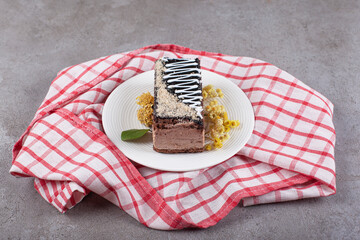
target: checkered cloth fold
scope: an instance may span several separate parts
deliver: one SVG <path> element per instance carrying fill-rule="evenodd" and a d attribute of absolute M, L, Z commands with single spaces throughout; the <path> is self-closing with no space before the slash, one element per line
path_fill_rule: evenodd
<path fill-rule="evenodd" d="M 34 177 L 34 186 L 41 196 L 60 211 L 64 212 L 77 204 L 91 191 L 103 197 L 119 207 L 148 227 L 167 230 L 194 227 L 206 228 L 215 224 L 243 199 L 243 206 L 331 195 L 336 193 L 334 152 L 335 132 L 332 120 L 333 104 L 323 96 L 289 74 L 266 62 L 247 57 L 238 57 L 195 50 L 175 45 L 153 45 L 129 52 L 104 57 L 66 68 L 59 73 L 51 85 L 49 91 L 31 123 L 14 147 L 11 175 L 23 177 Z M 201 68 L 220 74 L 236 84 L 246 93 L 252 104 L 255 115 L 255 128 L 249 141 L 238 153 L 221 164 L 202 170 L 178 173 L 155 170 L 132 163 L 104 134 L 101 121 L 102 110 L 107 96 L 119 85 L 128 79 L 140 73 L 153 69 L 155 60 L 163 56 L 192 58 L 197 57 L 201 60 Z"/>

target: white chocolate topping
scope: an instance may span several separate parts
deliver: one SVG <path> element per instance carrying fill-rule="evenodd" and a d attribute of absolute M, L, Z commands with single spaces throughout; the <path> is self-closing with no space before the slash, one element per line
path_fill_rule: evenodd
<path fill-rule="evenodd" d="M 199 68 L 198 64 L 195 60 L 185 59 L 177 59 L 173 62 L 170 61 L 173 59 L 166 58 L 161 59 L 164 61 L 166 70 L 164 72 L 163 79 L 167 84 L 167 89 L 173 89 L 179 100 L 188 105 L 196 111 L 198 117 L 202 118 L 201 112 L 203 111 L 201 102 L 203 98 L 202 95 L 202 91 L 200 86 L 201 82 L 201 71 Z"/>

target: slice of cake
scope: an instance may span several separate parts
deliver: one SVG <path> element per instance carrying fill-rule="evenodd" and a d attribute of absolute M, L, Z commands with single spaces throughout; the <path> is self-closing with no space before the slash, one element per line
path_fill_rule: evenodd
<path fill-rule="evenodd" d="M 155 151 L 166 153 L 195 152 L 202 152 L 204 148 L 205 137 L 204 136 L 204 124 L 202 102 L 202 91 L 200 63 L 199 59 L 189 59 L 163 58 L 157 60 L 155 64 L 154 104 L 153 119 L 153 123 L 152 127 L 153 133 L 153 147 Z"/>

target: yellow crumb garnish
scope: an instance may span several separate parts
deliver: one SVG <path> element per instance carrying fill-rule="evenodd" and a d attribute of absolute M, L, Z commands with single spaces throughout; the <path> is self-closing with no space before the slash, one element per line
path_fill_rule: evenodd
<path fill-rule="evenodd" d="M 154 103 L 154 97 L 148 92 L 142 94 L 136 98 L 136 103 L 142 107 L 137 111 L 137 117 L 140 122 L 146 126 L 149 127 L 152 125 L 152 119 L 153 109 L 152 107 Z"/>
<path fill-rule="evenodd" d="M 210 84 L 208 85 L 203 88 L 203 91 L 207 91 L 213 88 L 213 85 Z"/>
<path fill-rule="evenodd" d="M 203 94 L 203 98 L 207 98 L 208 94 L 206 91 L 203 91 L 202 96 Z"/>
<path fill-rule="evenodd" d="M 220 138 L 215 138 L 214 141 L 215 144 L 221 143 L 221 142 Z"/>
<path fill-rule="evenodd" d="M 225 127 L 229 127 L 231 124 L 232 123 L 228 120 L 226 120 L 225 122 L 224 120 L 224 125 Z"/>
<path fill-rule="evenodd" d="M 212 145 L 211 144 L 207 144 L 205 147 L 205 150 L 209 151 L 212 150 Z"/>
<path fill-rule="evenodd" d="M 137 101 L 136 102 L 137 104 L 143 107 L 149 104 L 153 105 L 154 101 L 154 97 L 148 92 L 142 94 L 136 98 Z"/>
<path fill-rule="evenodd" d="M 204 110 L 206 130 L 206 138 L 209 143 L 205 146 L 205 150 L 209 151 L 213 149 L 218 149 L 223 147 L 223 143 L 230 138 L 229 133 L 231 129 L 239 126 L 240 122 L 237 120 L 229 120 L 228 115 L 226 111 L 224 106 L 219 104 L 214 98 L 223 98 L 224 94 L 220 88 L 215 89 L 213 85 L 208 85 L 203 88 L 204 106 Z"/>
<path fill-rule="evenodd" d="M 210 102 L 210 106 L 214 106 L 218 104 L 219 103 L 215 100 L 214 100 Z"/>
<path fill-rule="evenodd" d="M 220 142 L 218 143 L 214 143 L 214 148 L 218 149 L 221 148 L 222 148 L 223 144 Z"/>

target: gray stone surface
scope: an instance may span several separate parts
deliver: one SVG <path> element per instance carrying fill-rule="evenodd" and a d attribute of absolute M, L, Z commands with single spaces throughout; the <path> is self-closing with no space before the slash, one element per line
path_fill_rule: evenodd
<path fill-rule="evenodd" d="M 0 0 L 0 199 L 0 239 L 83 239 L 187 239 L 360 239 L 360 212 L 359 205 L 360 181 L 359 164 L 360 108 L 359 104 L 360 76 L 360 1 L 289 1 L 285 0 L 239 1 L 96 1 Z M 39 196 L 34 189 L 32 179 L 17 179 L 9 175 L 12 147 L 30 122 L 57 72 L 65 67 L 102 56 L 130 50 L 157 43 L 174 43 L 195 49 L 258 58 L 269 62 L 287 71 L 329 98 L 335 105 L 334 119 L 337 135 L 336 152 L 337 194 L 326 198 L 304 200 L 292 202 L 249 207 L 235 207 L 232 212 L 215 226 L 204 230 L 185 230 L 173 232 L 156 231 L 145 227 L 112 204 L 94 194 L 90 194 L 78 205 L 63 215 Z"/>

